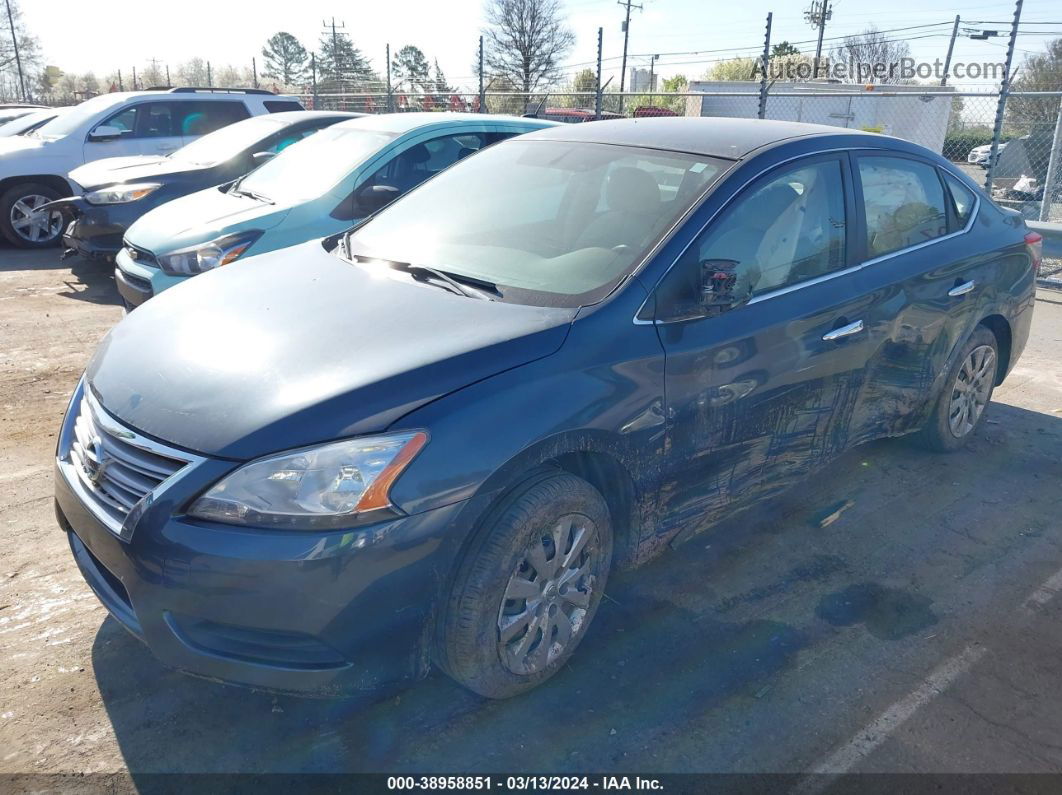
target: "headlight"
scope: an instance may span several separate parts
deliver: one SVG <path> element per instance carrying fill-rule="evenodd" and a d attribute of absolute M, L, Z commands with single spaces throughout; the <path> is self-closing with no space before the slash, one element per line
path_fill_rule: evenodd
<path fill-rule="evenodd" d="M 83 197 L 88 203 L 96 205 L 104 205 L 128 203 L 140 200 L 162 186 L 156 183 L 136 183 L 138 184 L 118 185 L 86 193 Z"/>
<path fill-rule="evenodd" d="M 212 241 L 176 251 L 172 253 L 158 256 L 157 261 L 162 270 L 173 275 L 195 275 L 231 263 L 240 257 L 262 234 L 262 230 L 248 230 L 222 237 Z"/>
<path fill-rule="evenodd" d="M 359 438 L 298 450 L 257 460 L 245 465 L 221 480 L 197 500 L 188 512 L 191 517 L 231 524 L 292 529 L 328 529 L 352 526 L 373 512 L 390 509 L 389 488 L 428 440 L 426 432 L 419 431 L 385 436 Z"/>

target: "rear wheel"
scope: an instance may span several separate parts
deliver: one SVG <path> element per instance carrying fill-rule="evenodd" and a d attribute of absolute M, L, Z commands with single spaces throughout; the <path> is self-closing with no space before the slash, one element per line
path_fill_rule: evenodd
<path fill-rule="evenodd" d="M 963 447 L 983 420 L 985 410 L 992 395 L 997 377 L 999 357 L 995 335 L 985 327 L 979 326 L 968 340 L 948 375 L 945 386 L 937 400 L 929 420 L 917 438 L 922 445 L 930 449 L 947 452 Z"/>
<path fill-rule="evenodd" d="M 587 482 L 571 474 L 549 472 L 509 497 L 481 529 L 460 569 L 441 618 L 436 653 L 437 663 L 456 681 L 475 692 L 491 698 L 508 698 L 535 687 L 560 669 L 582 639 L 602 597 L 612 558 L 612 531 L 608 508 L 602 496 Z"/>
<path fill-rule="evenodd" d="M 58 192 L 46 185 L 35 183 L 26 183 L 10 188 L 0 196 L 0 231 L 13 245 L 23 248 L 40 248 L 57 245 L 63 229 L 63 219 L 61 211 L 39 212 L 37 208 L 61 197 Z"/>

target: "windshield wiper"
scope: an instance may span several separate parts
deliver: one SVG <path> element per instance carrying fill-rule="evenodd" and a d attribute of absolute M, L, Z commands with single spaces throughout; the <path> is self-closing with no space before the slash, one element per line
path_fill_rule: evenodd
<path fill-rule="evenodd" d="M 489 292 L 499 297 L 500 293 L 496 285 L 492 282 L 445 271 L 431 267 L 395 261 L 386 261 L 389 267 L 408 273 L 416 280 L 429 283 L 429 279 L 435 279 L 439 285 L 459 295 L 491 301 L 496 300 Z"/>
<path fill-rule="evenodd" d="M 276 203 L 270 198 L 258 193 L 234 186 L 230 191 L 230 193 L 237 195 L 245 196 L 271 205 Z"/>

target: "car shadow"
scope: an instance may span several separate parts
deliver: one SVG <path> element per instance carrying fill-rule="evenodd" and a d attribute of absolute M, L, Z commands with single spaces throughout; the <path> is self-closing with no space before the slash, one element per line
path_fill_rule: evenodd
<path fill-rule="evenodd" d="M 62 279 L 67 289 L 57 292 L 60 296 L 103 305 L 123 305 L 116 286 L 114 276 L 114 263 L 108 260 L 92 260 L 79 257 L 71 257 L 63 263 L 70 268 L 71 279 Z"/>
<path fill-rule="evenodd" d="M 799 660 L 839 626 L 868 626 L 867 642 L 891 645 L 938 620 L 922 595 L 900 593 L 873 582 L 911 579 L 925 556 L 906 553 L 883 570 L 880 535 L 859 536 L 859 504 L 873 502 L 875 491 L 902 480 L 933 483 L 934 506 L 956 505 L 973 492 L 987 504 L 1012 501 L 1015 479 L 1054 486 L 1062 470 L 1057 454 L 1062 437 L 1061 418 L 997 403 L 968 449 L 950 456 L 923 452 L 902 440 L 878 441 L 849 452 L 806 484 L 729 519 L 638 570 L 613 576 L 599 613 L 572 661 L 546 685 L 509 701 L 492 701 L 473 695 L 437 672 L 401 691 L 375 697 L 329 701 L 277 696 L 199 680 L 168 670 L 110 617 L 100 626 L 92 650 L 94 677 L 133 782 L 148 785 L 152 774 L 200 772 L 498 772 L 645 771 L 659 765 L 658 751 L 685 743 L 723 742 L 734 726 L 769 737 L 783 721 L 799 720 L 800 703 L 759 701 L 762 695 L 810 663 Z M 896 544 L 955 546 L 950 527 L 927 527 L 924 515 L 894 515 L 888 528 Z M 856 505 L 827 532 L 819 520 L 823 508 L 848 499 Z M 691 729 L 713 712 L 730 710 L 716 737 Z M 752 572 L 743 583 L 727 573 L 742 564 Z M 694 753 L 681 762 L 691 771 L 703 761 Z M 784 545 L 787 555 L 756 554 Z M 809 553 L 810 541 L 835 546 Z M 978 546 L 990 566 L 994 549 Z"/>

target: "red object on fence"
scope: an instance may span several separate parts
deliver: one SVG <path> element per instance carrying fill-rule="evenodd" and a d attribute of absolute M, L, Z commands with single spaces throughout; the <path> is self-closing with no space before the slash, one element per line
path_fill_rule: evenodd
<path fill-rule="evenodd" d="M 464 104 L 460 97 L 453 93 L 450 97 L 450 109 L 453 111 L 460 111 L 464 110 Z"/>

